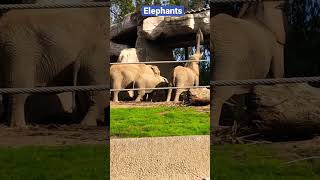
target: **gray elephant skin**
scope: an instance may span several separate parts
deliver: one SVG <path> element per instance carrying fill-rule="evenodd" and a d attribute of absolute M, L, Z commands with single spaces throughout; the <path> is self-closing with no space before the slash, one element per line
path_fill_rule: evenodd
<path fill-rule="evenodd" d="M 105 85 L 109 83 L 108 75 L 109 73 L 108 63 L 109 55 L 106 49 L 109 49 L 109 29 L 108 12 L 107 8 L 81 8 L 21 10 L 12 10 L 4 14 L 0 19 L 0 57 L 1 87 L 16 88 L 29 88 L 39 86 L 68 86 L 73 85 L 75 76 L 77 85 Z M 82 121 L 82 125 L 95 125 L 100 121 L 104 121 L 104 111 L 108 103 L 108 92 L 90 92 L 88 101 L 86 102 L 88 106 L 88 111 Z M 6 105 L 6 120 L 14 127 L 26 127 L 25 114 L 25 104 L 28 94 L 7 95 L 8 102 Z"/>
<path fill-rule="evenodd" d="M 285 34 L 283 18 L 283 14 L 281 8 L 281 1 L 270 1 L 264 2 L 245 3 L 240 11 L 239 17 L 235 17 L 225 14 L 219 14 L 211 18 L 211 34 L 210 41 L 214 59 L 213 63 L 212 76 L 211 80 L 235 80 L 256 79 L 265 78 L 269 75 L 275 78 L 280 78 L 284 76 L 284 69 L 283 50 L 285 42 Z M 221 109 L 224 102 L 234 95 L 248 93 L 252 90 L 250 86 L 227 86 L 223 87 L 212 87 L 211 121 L 212 127 L 218 127 L 220 118 Z"/>

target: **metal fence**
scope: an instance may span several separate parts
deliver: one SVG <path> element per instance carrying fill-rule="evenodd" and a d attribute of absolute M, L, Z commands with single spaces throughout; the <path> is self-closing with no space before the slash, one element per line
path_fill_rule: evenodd
<path fill-rule="evenodd" d="M 160 64 L 175 63 L 179 63 L 194 62 L 209 62 L 206 60 L 180 60 L 182 61 L 178 60 L 180 61 L 152 61 L 142 62 L 138 62 L 122 63 L 110 63 L 110 65 L 125 64 Z"/>

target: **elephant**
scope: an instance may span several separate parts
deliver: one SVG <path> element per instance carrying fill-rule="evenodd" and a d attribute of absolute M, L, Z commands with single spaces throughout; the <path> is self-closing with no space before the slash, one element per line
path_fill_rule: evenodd
<path fill-rule="evenodd" d="M 108 84 L 108 80 L 107 76 L 109 71 L 108 64 L 109 55 L 107 51 L 109 44 L 108 39 L 110 22 L 106 21 L 109 11 L 103 7 L 97 8 L 42 9 L 10 10 L 0 18 L 0 58 L 1 87 L 16 88 L 30 88 L 38 86 L 70 86 L 76 83 L 80 85 L 104 85 Z M 25 114 L 25 104 L 28 94 L 16 94 L 14 95 L 7 95 L 8 102 L 6 106 L 7 116 L 7 120 L 12 127 L 26 127 Z M 108 94 L 104 92 L 90 92 L 88 103 L 89 109 L 81 123 L 84 125 L 96 125 L 98 121 L 104 121 L 104 109 L 107 105 Z"/>
<path fill-rule="evenodd" d="M 127 48 L 122 50 L 121 51 L 119 57 L 117 61 L 119 63 L 126 63 L 139 62 L 138 55 L 137 57 L 137 52 L 135 48 Z"/>
<path fill-rule="evenodd" d="M 168 83 L 168 80 L 160 75 L 160 71 L 158 67 L 153 65 L 139 64 L 118 64 L 116 65 L 112 65 L 110 69 L 111 82 L 112 86 L 113 89 L 117 89 L 126 88 L 133 84 L 135 88 L 153 88 L 162 83 Z M 136 101 L 140 101 L 145 94 L 146 93 L 150 93 L 153 91 L 151 90 L 140 90 L 138 91 L 138 95 L 135 100 Z M 114 102 L 118 102 L 118 95 L 119 91 L 114 91 L 113 96 L 113 100 Z"/>
<path fill-rule="evenodd" d="M 184 67 L 182 66 L 178 66 L 173 69 L 172 78 L 170 84 L 169 82 L 169 86 L 181 87 L 190 86 L 198 86 L 199 84 L 199 62 L 187 62 Z M 198 61 L 202 57 L 203 53 L 200 52 L 200 44 L 202 40 L 203 42 L 203 34 L 201 30 L 202 29 L 199 29 L 196 36 L 196 53 L 189 58 L 189 60 L 194 60 Z M 175 97 L 174 98 L 174 102 L 178 102 L 180 96 L 183 91 L 187 91 L 184 89 L 176 89 Z M 172 89 L 168 89 L 167 99 L 168 103 L 171 99 Z"/>
<path fill-rule="evenodd" d="M 284 51 L 285 39 L 284 16 L 281 8 L 283 1 L 269 1 L 265 2 L 260 2 L 244 3 L 237 18 L 229 15 L 222 13 L 216 15 L 211 18 L 211 34 L 210 38 L 211 48 L 214 58 L 212 65 L 211 78 L 212 81 L 225 80 L 235 80 L 258 79 L 265 78 L 269 76 L 276 78 L 280 78 L 284 76 Z M 222 105 L 230 98 L 235 95 L 250 93 L 253 88 L 250 86 L 219 86 L 212 87 L 211 114 L 211 125 L 219 127 L 220 114 L 222 109 Z"/>
<path fill-rule="evenodd" d="M 139 60 L 137 54 L 136 48 L 128 48 L 121 50 L 121 51 L 117 61 L 119 63 L 132 63 L 139 62 Z M 133 98 L 134 96 L 134 92 L 132 91 L 128 91 L 129 97 Z"/>

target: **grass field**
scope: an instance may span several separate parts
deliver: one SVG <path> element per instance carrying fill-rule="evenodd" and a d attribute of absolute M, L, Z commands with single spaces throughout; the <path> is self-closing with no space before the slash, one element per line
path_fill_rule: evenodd
<path fill-rule="evenodd" d="M 190 107 L 172 107 L 161 106 L 157 107 L 135 108 L 111 108 L 110 135 L 120 137 L 152 137 L 171 136 L 194 135 L 209 135 L 210 121 L 209 116 L 209 112 L 199 111 L 194 108 Z"/>
<path fill-rule="evenodd" d="M 6 147 L 0 147 L 0 179 L 4 180 L 8 179 L 13 180 L 59 180 L 63 179 L 74 180 L 103 179 L 108 179 L 109 175 L 109 155 L 107 145 L 80 145 L 78 146 L 48 147 L 37 146 L 33 147 L 10 148 Z"/>
<path fill-rule="evenodd" d="M 289 161 L 290 161 L 287 153 L 280 153 L 270 145 L 218 145 L 212 148 L 214 149 L 213 153 L 214 157 L 211 160 L 211 172 L 214 172 L 217 176 L 210 178 L 216 180 L 289 180 L 316 180 L 320 179 L 320 160 L 306 161 L 301 161 L 289 164 L 284 164 Z"/>

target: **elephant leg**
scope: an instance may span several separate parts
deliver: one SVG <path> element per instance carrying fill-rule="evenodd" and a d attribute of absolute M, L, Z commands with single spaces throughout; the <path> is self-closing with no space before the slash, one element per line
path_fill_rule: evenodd
<path fill-rule="evenodd" d="M 128 91 L 129 97 L 132 98 L 134 97 L 134 91 L 132 90 L 130 91 Z M 133 83 L 133 87 L 132 87 L 134 90 L 135 86 L 135 80 Z"/>
<path fill-rule="evenodd" d="M 121 78 L 119 74 L 117 78 L 114 74 L 113 76 L 114 76 L 111 82 L 112 86 L 111 88 L 114 89 L 122 89 L 122 80 L 123 82 L 122 76 Z M 119 100 L 118 96 L 120 92 L 121 91 L 113 91 L 113 102 L 117 102 L 115 103 L 119 102 Z"/>
<path fill-rule="evenodd" d="M 115 102 L 119 102 L 118 99 L 118 97 L 119 91 L 114 91 L 113 94 L 113 101 Z"/>
<path fill-rule="evenodd" d="M 37 48 L 31 45 L 37 42 L 34 42 L 28 38 L 23 38 L 29 36 L 21 32 L 19 37 L 12 37 L 15 43 L 15 53 L 12 54 L 11 67 L 8 71 L 10 73 L 9 78 L 9 87 L 14 88 L 33 88 L 34 86 L 35 75 L 36 69 L 35 70 L 36 65 L 35 63 L 37 59 L 38 55 Z M 9 96 L 8 109 L 9 113 L 8 114 L 8 119 L 11 127 L 22 127 L 22 128 L 26 127 L 25 112 L 25 103 L 27 98 L 29 94 L 15 94 Z M 22 42 L 29 42 L 27 43 L 20 43 Z"/>
<path fill-rule="evenodd" d="M 172 90 L 173 89 L 168 89 L 167 100 L 165 101 L 169 102 L 171 100 Z M 172 86 L 170 83 L 168 87 L 172 87 Z"/>
<path fill-rule="evenodd" d="M 284 46 L 278 43 L 276 43 L 275 51 L 274 54 L 271 65 L 271 68 L 273 75 L 274 78 L 280 78 L 284 77 Z"/>
<path fill-rule="evenodd" d="M 211 126 L 214 127 L 219 127 L 219 122 L 222 108 L 223 102 L 224 104 L 223 100 L 214 99 L 211 103 L 212 103 L 211 106 L 212 110 L 210 111 L 211 113 Z"/>
<path fill-rule="evenodd" d="M 102 101 L 103 103 L 105 98 L 106 100 L 106 94 L 105 96 L 103 92 L 90 92 L 89 99 L 89 108 L 87 113 L 85 117 L 81 123 L 81 125 L 90 126 L 96 126 L 97 124 L 97 120 L 103 121 L 104 118 L 102 114 L 101 116 L 102 111 L 101 106 L 105 106 L 108 104 L 103 104 Z"/>
<path fill-rule="evenodd" d="M 9 97 L 9 112 L 10 110 L 9 117 L 10 127 L 19 127 L 23 128 L 26 127 L 25 114 L 25 108 L 24 108 L 26 100 L 28 96 L 27 94 L 16 94 L 18 95 L 13 95 Z"/>
<path fill-rule="evenodd" d="M 211 127 L 219 127 L 220 115 L 221 115 L 222 107 L 225 101 L 229 99 L 233 94 L 233 92 L 228 89 L 230 87 L 217 87 L 213 93 L 213 98 L 211 102 L 211 108 L 210 112 L 211 120 Z"/>
<path fill-rule="evenodd" d="M 195 86 L 199 86 L 199 77 L 198 75 L 195 79 L 195 83 L 194 84 Z"/>
<path fill-rule="evenodd" d="M 108 101 L 110 91 L 92 91 L 87 93 L 89 93 L 89 106 L 88 111 L 81 123 L 82 125 L 89 126 L 95 126 L 97 125 L 97 121 L 104 121 L 104 111 L 107 106 L 108 102 L 109 104 L 109 99 Z M 94 64 L 86 65 L 82 65 L 81 63 L 81 68 L 79 72 L 79 76 L 84 77 L 82 80 L 84 79 L 84 83 L 87 85 L 103 85 L 107 84 L 107 81 L 105 69 L 107 69 L 106 64 L 103 60 L 103 63 L 100 65 Z M 95 57 L 93 57 L 94 61 Z"/>
<path fill-rule="evenodd" d="M 95 97 L 96 99 L 97 105 L 96 103 L 97 111 L 97 117 L 95 122 L 99 121 L 100 122 L 104 122 L 105 120 L 105 110 L 110 104 L 110 100 L 109 102 L 110 97 L 109 92 L 104 91 L 100 91 Z"/>
<path fill-rule="evenodd" d="M 26 56 L 31 58 L 26 60 L 25 58 L 14 58 L 12 69 L 11 83 L 10 87 L 15 88 L 30 88 L 34 87 L 34 73 L 35 65 L 32 61 L 32 56 Z M 28 94 L 17 94 L 13 95 L 9 95 L 9 102 L 8 106 L 9 114 L 8 121 L 10 122 L 10 126 L 13 127 L 26 127 L 25 114 L 25 103 L 28 96 Z"/>
<path fill-rule="evenodd" d="M 143 97 L 145 94 L 145 90 L 140 90 L 142 91 L 138 91 L 138 95 L 135 101 L 138 102 L 140 102 Z"/>
<path fill-rule="evenodd" d="M 175 95 L 174 102 L 179 102 L 179 98 L 181 94 L 183 91 L 183 89 L 176 89 L 176 94 Z"/>
<path fill-rule="evenodd" d="M 244 94 L 249 92 L 250 91 L 246 88 L 236 87 L 215 87 L 217 88 L 212 88 L 213 90 L 211 104 L 210 117 L 211 115 L 211 127 L 219 127 L 220 116 L 221 114 L 223 104 L 234 95 Z"/>

